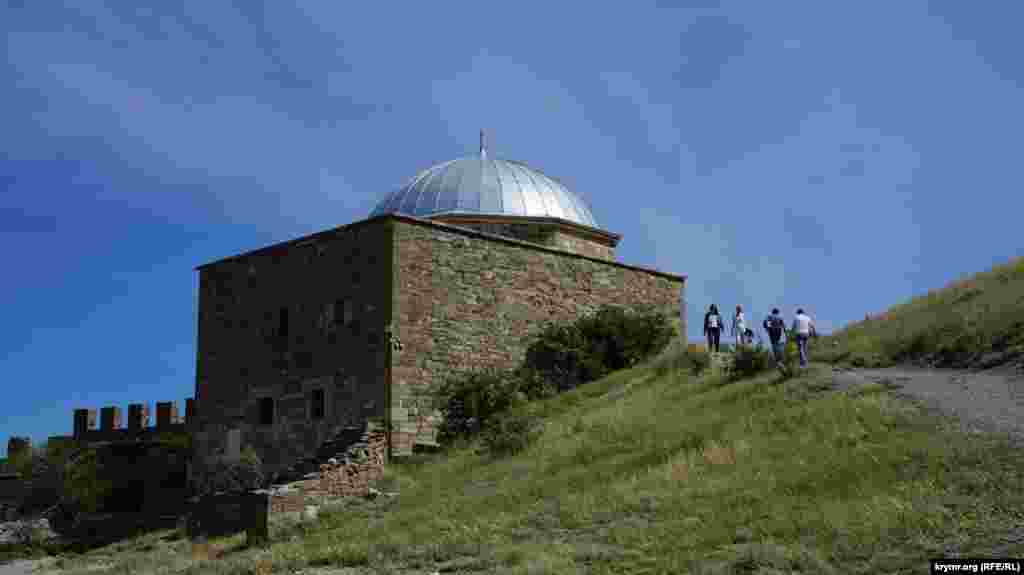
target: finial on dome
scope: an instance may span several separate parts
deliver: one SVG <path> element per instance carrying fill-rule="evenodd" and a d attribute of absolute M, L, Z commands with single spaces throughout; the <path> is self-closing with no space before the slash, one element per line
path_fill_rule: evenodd
<path fill-rule="evenodd" d="M 480 158 L 486 158 L 487 154 L 486 153 L 486 149 L 485 134 L 483 128 L 480 131 Z"/>

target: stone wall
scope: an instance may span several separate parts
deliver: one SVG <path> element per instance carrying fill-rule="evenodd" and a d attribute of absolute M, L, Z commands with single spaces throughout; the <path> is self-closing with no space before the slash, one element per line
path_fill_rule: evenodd
<path fill-rule="evenodd" d="M 386 366 L 385 328 L 390 317 L 391 261 L 390 237 L 386 220 L 378 218 L 323 232 L 200 267 L 196 431 L 206 449 L 217 450 L 228 429 L 242 429 L 242 444 L 254 446 L 269 472 L 276 471 L 309 454 L 328 437 L 346 425 L 356 425 L 369 417 L 384 417 Z M 262 400 L 272 401 L 273 424 L 261 424 Z M 320 418 L 313 408 L 314 392 L 324 394 L 325 411 Z"/>
<path fill-rule="evenodd" d="M 558 230 L 552 234 L 550 245 L 557 248 L 573 253 L 604 260 L 613 261 L 615 257 L 615 248 L 611 246 L 587 239 L 563 230 Z"/>
<path fill-rule="evenodd" d="M 620 236 L 584 228 L 549 218 L 526 219 L 522 221 L 515 221 L 507 216 L 470 216 L 461 214 L 437 216 L 429 219 L 437 222 L 466 228 L 485 233 L 529 242 L 594 258 L 613 261 L 615 257 L 615 246 Z"/>
<path fill-rule="evenodd" d="M 269 492 L 270 513 L 276 514 L 302 512 L 308 505 L 319 505 L 330 499 L 354 496 L 368 496 L 371 482 L 382 478 L 388 451 L 388 438 L 386 430 L 370 426 L 359 441 L 348 449 L 345 455 L 332 462 L 321 465 L 317 477 L 292 484 L 281 490 Z"/>
<path fill-rule="evenodd" d="M 510 367 L 521 361 L 530 337 L 549 320 L 571 320 L 604 304 L 632 306 L 652 304 L 672 318 L 679 318 L 684 278 L 546 249 L 511 240 L 493 238 L 461 228 L 440 225 L 411 218 L 394 217 L 395 250 L 394 323 L 404 350 L 393 353 L 390 406 L 392 419 L 392 454 L 407 454 L 416 442 L 433 443 L 436 418 L 424 394 L 427 386 L 455 372 L 489 366 Z"/>

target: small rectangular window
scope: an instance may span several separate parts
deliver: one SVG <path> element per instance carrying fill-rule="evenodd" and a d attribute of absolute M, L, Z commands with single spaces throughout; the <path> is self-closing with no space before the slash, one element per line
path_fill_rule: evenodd
<path fill-rule="evenodd" d="M 313 419 L 323 419 L 325 415 L 325 393 L 323 389 L 315 389 L 312 391 L 311 406 L 311 414 Z"/>
<path fill-rule="evenodd" d="M 349 325 L 353 320 L 353 305 L 351 300 L 345 299 L 341 299 L 336 302 L 334 313 L 335 313 L 335 320 L 338 325 Z"/>
<path fill-rule="evenodd" d="M 325 334 L 330 333 L 334 325 L 335 303 L 328 303 L 323 304 L 319 318 L 318 328 Z"/>
<path fill-rule="evenodd" d="M 273 398 L 261 398 L 259 404 L 259 421 L 260 425 L 272 425 L 274 421 L 274 402 Z"/>
<path fill-rule="evenodd" d="M 280 310 L 279 315 L 278 336 L 282 338 L 288 338 L 288 330 L 289 322 L 288 311 L 289 311 L 287 307 L 282 307 Z"/>

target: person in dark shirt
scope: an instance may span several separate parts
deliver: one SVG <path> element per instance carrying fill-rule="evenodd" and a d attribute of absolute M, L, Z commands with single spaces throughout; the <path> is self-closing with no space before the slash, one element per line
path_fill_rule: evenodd
<path fill-rule="evenodd" d="M 708 341 L 708 352 L 719 352 L 720 337 L 723 326 L 723 321 L 718 311 L 717 305 L 712 304 L 704 319 L 704 332 Z"/>
<path fill-rule="evenodd" d="M 785 331 L 785 321 L 781 316 L 778 308 L 773 308 L 771 315 L 764 319 L 763 325 L 770 338 L 773 355 L 777 364 L 781 365 L 784 360 L 784 345 L 783 338 Z"/>

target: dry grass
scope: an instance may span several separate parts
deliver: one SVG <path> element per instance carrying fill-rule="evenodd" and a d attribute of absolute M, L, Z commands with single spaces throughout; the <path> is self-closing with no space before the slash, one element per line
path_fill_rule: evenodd
<path fill-rule="evenodd" d="M 826 361 L 864 367 L 875 367 L 922 360 L 944 367 L 970 367 L 992 363 L 1016 361 L 1024 357 L 1024 258 L 1018 258 L 991 270 L 953 282 L 877 314 L 873 314 L 813 343 L 813 357 Z"/>

